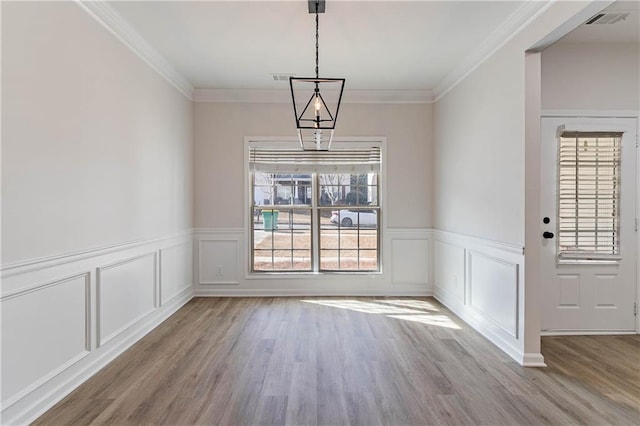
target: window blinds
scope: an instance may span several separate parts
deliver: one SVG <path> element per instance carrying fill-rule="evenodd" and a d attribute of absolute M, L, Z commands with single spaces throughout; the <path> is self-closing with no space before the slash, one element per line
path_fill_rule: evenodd
<path fill-rule="evenodd" d="M 600 132 L 566 132 L 561 132 L 559 144 L 558 197 L 558 234 L 559 254 L 561 258 L 605 258 L 619 255 L 620 189 L 620 162 L 622 133 Z"/>
<path fill-rule="evenodd" d="M 301 173 L 357 173 L 380 172 L 381 160 L 380 147 L 374 146 L 365 148 L 333 149 L 329 151 L 302 151 L 298 149 L 288 149 L 257 147 L 250 147 L 249 158 L 251 171 L 270 172 Z"/>

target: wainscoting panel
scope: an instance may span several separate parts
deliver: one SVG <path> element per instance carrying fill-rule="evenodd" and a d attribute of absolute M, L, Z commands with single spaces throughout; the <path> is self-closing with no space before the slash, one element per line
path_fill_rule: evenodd
<path fill-rule="evenodd" d="M 465 251 L 463 247 L 436 240 L 434 244 L 435 246 L 434 262 L 435 268 L 435 285 L 438 292 L 463 303 L 465 296 Z"/>
<path fill-rule="evenodd" d="M 199 241 L 198 249 L 199 269 L 199 284 L 203 285 L 238 284 L 240 250 L 239 252 L 240 243 L 238 240 L 226 239 L 209 239 Z"/>
<path fill-rule="evenodd" d="M 145 335 L 192 298 L 193 290 L 191 279 L 192 231 L 188 231 L 152 240 L 138 241 L 2 266 L 2 293 L 0 297 L 2 320 L 2 396 L 0 417 L 2 424 L 28 424 Z M 160 308 L 160 281 L 166 295 Z"/>
<path fill-rule="evenodd" d="M 435 297 L 469 324 L 522 365 L 542 365 L 542 354 L 524 354 L 523 292 L 524 274 L 524 256 L 522 247 L 443 231 L 433 231 L 434 247 Z"/>
<path fill-rule="evenodd" d="M 68 365 L 88 354 L 90 348 L 89 271 L 77 275 L 34 286 L 19 292 L 2 297 L 2 395 L 11 402 L 18 399 L 31 389 Z M 64 303 L 51 303 L 51 301 L 64 301 Z"/>
<path fill-rule="evenodd" d="M 151 253 L 118 262 L 114 264 L 97 268 L 97 283 L 98 345 L 101 346 L 149 313 L 156 307 L 156 266 L 157 262 L 156 253 Z"/>
<path fill-rule="evenodd" d="M 250 246 L 249 239 L 243 228 L 233 229 L 194 229 L 195 251 L 194 279 L 197 283 L 194 293 L 198 296 L 292 296 L 315 295 L 329 296 L 370 295 L 422 296 L 431 294 L 431 229 L 383 229 L 382 234 L 382 269 L 381 273 L 289 273 L 285 274 L 263 273 L 249 273 Z"/>
<path fill-rule="evenodd" d="M 483 316 L 493 321 L 506 332 L 515 338 L 518 337 L 518 265 L 504 261 L 498 258 L 487 256 L 481 253 L 469 251 L 468 255 L 469 285 L 469 304 Z"/>
<path fill-rule="evenodd" d="M 430 255 L 429 244 L 429 240 L 426 238 L 421 239 L 395 237 L 392 241 L 392 271 L 393 275 L 392 280 L 394 284 L 417 284 L 426 285 L 429 281 L 429 259 Z"/>
<path fill-rule="evenodd" d="M 192 241 L 187 242 L 177 245 L 161 249 L 159 250 L 160 273 L 160 296 L 159 300 L 160 306 L 162 306 L 188 288 L 192 287 Z"/>

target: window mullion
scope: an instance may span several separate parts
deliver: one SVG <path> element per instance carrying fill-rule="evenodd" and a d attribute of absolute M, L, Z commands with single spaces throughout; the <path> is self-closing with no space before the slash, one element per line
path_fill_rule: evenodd
<path fill-rule="evenodd" d="M 578 232 L 580 228 L 579 223 L 579 209 L 580 205 L 579 190 L 579 179 L 580 175 L 579 160 L 580 160 L 579 153 L 579 139 L 576 134 L 575 141 L 575 214 L 575 246 L 576 248 L 580 247 L 579 232 Z"/>
<path fill-rule="evenodd" d="M 311 185 L 312 183 L 311 206 L 311 264 L 313 272 L 319 272 L 320 258 L 319 254 L 320 228 L 321 221 L 320 216 L 321 213 L 318 208 L 318 198 L 319 190 L 318 173 L 316 172 L 312 174 Z"/>
<path fill-rule="evenodd" d="M 254 200 L 255 189 L 254 172 L 250 171 L 249 175 L 250 185 L 250 191 L 249 195 L 250 199 L 249 203 L 250 205 L 250 210 L 249 212 L 250 216 L 249 220 L 250 232 L 250 260 L 249 270 L 254 272 L 255 258 L 255 220 L 254 218 L 256 206 L 255 199 Z"/>

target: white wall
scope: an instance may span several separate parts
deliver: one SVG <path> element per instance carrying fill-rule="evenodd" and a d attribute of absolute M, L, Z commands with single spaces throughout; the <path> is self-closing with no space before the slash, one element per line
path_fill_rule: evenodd
<path fill-rule="evenodd" d="M 264 274 L 248 276 L 248 235 L 245 231 L 245 189 L 244 137 L 276 136 L 295 137 L 293 113 L 289 104 L 195 103 L 195 266 L 196 294 L 206 295 L 269 294 L 430 294 L 430 250 L 429 229 L 432 225 L 432 165 L 431 122 L 432 108 L 431 104 L 344 104 L 341 108 L 335 137 L 362 136 L 380 136 L 386 138 L 385 176 L 386 182 L 383 211 L 386 228 L 382 232 L 382 275 L 303 275 L 274 278 Z M 223 270 L 218 274 L 218 264 Z"/>
<path fill-rule="evenodd" d="M 542 110 L 581 110 L 594 111 L 629 110 L 640 111 L 640 45 L 636 43 L 623 43 L 619 44 L 607 43 L 598 44 L 592 43 L 566 43 L 561 40 L 542 52 Z"/>
<path fill-rule="evenodd" d="M 540 144 L 536 138 L 525 139 L 525 90 L 528 82 L 541 81 L 525 71 L 525 52 L 550 35 L 558 38 L 589 16 L 579 16 L 590 6 L 585 2 L 555 2 L 525 28 L 467 76 L 463 81 L 437 101 L 434 108 L 434 223 L 437 230 L 447 232 L 435 238 L 437 259 L 439 240 L 457 247 L 457 256 L 444 263 L 434 261 L 435 277 L 445 277 L 450 274 L 462 275 L 446 265 L 456 264 L 460 268 L 461 257 L 467 261 L 463 284 L 455 284 L 463 289 L 457 294 L 453 279 L 438 280 L 434 282 L 436 296 L 520 362 L 529 365 L 542 365 L 543 359 L 539 352 L 539 308 L 537 284 L 533 278 L 525 284 L 523 271 L 525 257 L 515 255 L 519 246 L 521 254 L 527 242 L 526 253 L 536 249 L 539 238 L 538 232 L 526 233 L 529 238 L 525 239 L 525 217 L 540 215 L 525 198 L 525 189 L 530 188 L 531 171 L 540 167 L 533 157 L 531 162 L 525 156 L 525 143 Z M 474 277 L 473 250 L 482 252 L 493 260 L 482 264 L 482 273 Z M 493 313 L 473 305 L 473 297 L 479 293 L 482 300 L 501 300 L 492 306 Z M 490 253 L 497 241 L 500 252 Z M 516 324 L 517 333 L 511 333 L 512 325 Z M 505 322 L 508 315 L 516 316 Z"/>
<path fill-rule="evenodd" d="M 243 143 L 246 136 L 272 136 L 295 137 L 295 122 L 290 104 L 206 103 L 195 103 L 195 205 L 194 220 L 196 228 L 240 228 L 244 226 L 244 158 Z M 387 203 L 384 210 L 388 226 L 396 228 L 427 228 L 432 226 L 432 177 L 432 145 L 431 141 L 432 123 L 432 106 L 428 104 L 360 104 L 346 103 L 341 107 L 335 137 L 360 136 L 387 136 Z"/>
<path fill-rule="evenodd" d="M 158 237 L 191 228 L 192 210 L 192 102 L 183 96 L 73 2 L 39 3 L 3 2 L 2 43 L 2 223 L 3 264 L 76 251 L 134 240 Z"/>
<path fill-rule="evenodd" d="M 441 230 L 513 244 L 524 245 L 524 199 L 523 195 L 524 179 L 523 107 L 524 101 L 524 52 L 511 44 L 498 52 L 455 88 L 437 102 L 434 109 L 434 183 L 435 187 L 434 212 L 435 227 Z"/>
<path fill-rule="evenodd" d="M 2 348 L 2 424 L 27 423 L 128 347 L 192 297 L 192 153 L 193 103 L 185 98 L 74 2 L 2 2 L 2 288 L 0 293 Z"/>

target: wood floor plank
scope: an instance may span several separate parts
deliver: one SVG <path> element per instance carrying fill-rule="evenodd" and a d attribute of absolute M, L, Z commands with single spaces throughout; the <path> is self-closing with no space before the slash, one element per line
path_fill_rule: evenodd
<path fill-rule="evenodd" d="M 593 424 L 636 425 L 640 423 L 640 336 L 574 336 L 542 338 L 542 349 L 548 368 L 524 369 L 432 298 L 384 297 L 290 298 L 196 298 L 34 422 L 39 425 L 76 425 L 95 424 L 118 425 L 160 424 L 165 425 L 466 425 L 550 425 Z"/>
<path fill-rule="evenodd" d="M 307 362 L 296 362 L 293 367 L 292 380 L 290 385 L 289 394 L 285 424 L 290 425 L 318 425 L 317 402 L 317 380 L 315 360 Z"/>

